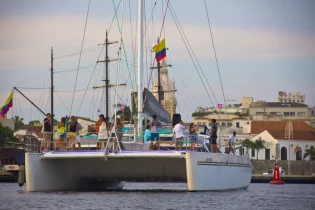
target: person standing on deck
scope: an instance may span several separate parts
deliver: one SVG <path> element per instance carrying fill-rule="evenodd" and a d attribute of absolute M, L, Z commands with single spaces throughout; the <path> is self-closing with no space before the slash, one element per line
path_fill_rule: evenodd
<path fill-rule="evenodd" d="M 50 113 L 47 113 L 46 117 L 43 122 L 44 126 L 44 141 L 42 141 L 41 147 L 41 151 L 44 150 L 48 150 L 49 142 L 51 139 L 52 132 L 51 131 L 51 117 Z"/>
<path fill-rule="evenodd" d="M 154 115 L 151 117 L 153 118 L 150 124 L 151 128 L 151 141 L 155 141 L 153 140 L 159 141 L 159 137 L 158 128 L 161 127 L 161 123 L 158 119 L 157 121 L 157 117 L 158 116 Z"/>
<path fill-rule="evenodd" d="M 173 131 L 173 139 L 176 138 L 175 143 L 175 150 L 181 150 L 182 148 L 184 138 L 183 133 L 185 130 L 185 126 L 183 125 L 183 121 L 180 121 L 179 123 L 174 126 Z"/>
<path fill-rule="evenodd" d="M 66 123 L 65 125 L 66 118 L 64 117 L 62 117 L 60 123 L 58 125 L 58 131 L 59 137 L 58 141 L 57 148 L 61 148 L 65 147 L 66 143 L 66 135 L 67 137 L 66 128 Z"/>
<path fill-rule="evenodd" d="M 117 115 L 116 118 L 116 134 L 118 142 L 120 146 L 121 151 L 122 150 L 125 150 L 125 148 L 122 142 L 123 133 L 122 129 L 124 128 L 124 124 L 122 120 L 121 122 L 121 118 L 120 115 Z"/>
<path fill-rule="evenodd" d="M 234 153 L 235 155 L 234 150 L 234 145 L 236 138 L 236 134 L 235 130 L 231 136 L 230 135 L 229 142 L 229 154 L 232 150 L 233 155 Z"/>
<path fill-rule="evenodd" d="M 99 119 L 100 119 L 97 123 L 98 126 L 99 124 L 98 128 L 99 134 L 98 132 L 97 146 L 96 150 L 100 150 L 102 146 L 102 142 L 104 141 L 104 148 L 106 148 L 106 146 L 108 138 L 108 134 L 107 130 L 108 124 L 103 114 L 101 114 L 100 116 L 99 114 Z"/>
<path fill-rule="evenodd" d="M 81 145 L 80 140 L 81 140 L 79 131 L 82 129 L 83 129 L 83 128 L 79 122 L 76 127 L 76 136 L 74 144 L 74 148 L 75 150 L 75 145 L 77 142 L 79 150 L 81 150 Z"/>
<path fill-rule="evenodd" d="M 69 126 L 68 124 L 69 138 L 69 144 L 70 150 L 74 150 L 75 146 L 75 140 L 77 133 L 76 131 L 78 122 L 77 122 L 75 117 L 73 116 L 71 116 Z"/>
<path fill-rule="evenodd" d="M 216 124 L 216 120 L 214 119 L 212 119 L 211 122 L 210 140 L 211 148 L 211 152 L 214 153 L 218 153 L 217 142 L 217 132 L 218 128 Z"/>
<path fill-rule="evenodd" d="M 197 138 L 197 132 L 194 126 L 194 123 L 190 123 L 189 131 L 190 143 L 190 149 L 191 151 L 195 151 L 195 146 Z"/>

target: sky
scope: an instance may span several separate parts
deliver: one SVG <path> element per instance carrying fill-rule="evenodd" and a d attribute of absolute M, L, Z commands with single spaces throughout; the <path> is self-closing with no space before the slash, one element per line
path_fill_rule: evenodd
<path fill-rule="evenodd" d="M 145 86 L 152 83 L 156 76 L 156 71 L 150 76 L 153 57 L 151 50 L 161 32 L 161 38 L 166 38 L 167 52 L 167 62 L 173 66 L 168 69 L 170 77 L 175 81 L 177 104 L 177 112 L 181 114 L 184 121 L 191 121 L 191 114 L 200 106 L 207 107 L 227 103 L 240 103 L 242 96 L 252 96 L 254 100 L 277 101 L 278 91 L 299 92 L 305 95 L 307 104 L 313 107 L 315 103 L 315 12 L 315 1 L 309 0 L 268 0 L 262 1 L 240 0 L 212 0 L 206 1 L 220 73 L 224 95 L 223 95 L 207 18 L 205 3 L 201 0 L 189 1 L 172 0 L 165 14 L 167 1 L 146 0 L 145 5 L 145 27 L 144 80 Z M 105 59 L 101 44 L 105 39 L 105 31 L 109 30 L 109 41 L 123 40 L 124 44 L 121 51 L 121 62 L 110 62 L 110 84 L 127 83 L 127 87 L 121 87 L 117 89 L 118 102 L 130 105 L 130 91 L 136 90 L 137 78 L 136 72 L 137 68 L 137 1 L 133 0 L 91 0 L 89 10 L 83 45 L 83 52 L 80 60 L 80 54 L 89 0 L 52 1 L 44 0 L 13 0 L 9 1 L 1 0 L 0 7 L 0 103 L 4 102 L 14 87 L 18 88 L 45 112 L 49 112 L 50 106 L 49 96 L 50 78 L 50 52 L 52 46 L 54 51 L 54 61 L 55 111 L 57 119 L 68 114 L 77 115 L 97 119 L 97 115 L 104 112 L 104 102 L 103 89 L 93 90 L 92 86 L 103 85 L 104 73 L 104 64 L 95 61 Z M 41 120 L 44 116 L 15 91 L 13 106 L 7 117 L 18 115 L 24 118 L 26 123 L 30 120 Z M 120 43 L 109 45 L 109 57 L 117 59 Z M 170 10 L 174 12 L 188 40 L 184 42 Z M 111 88 L 110 106 L 115 104 L 116 88 Z M 189 45 L 193 51 L 188 51 L 184 44 Z M 194 54 L 197 59 L 192 60 L 189 53 Z M 166 14 L 163 28 L 163 15 Z M 117 17 L 113 8 L 117 8 Z M 112 114 L 114 108 L 110 108 Z M 205 83 L 206 89 L 201 82 Z M 65 70 L 71 71 L 59 72 Z"/>

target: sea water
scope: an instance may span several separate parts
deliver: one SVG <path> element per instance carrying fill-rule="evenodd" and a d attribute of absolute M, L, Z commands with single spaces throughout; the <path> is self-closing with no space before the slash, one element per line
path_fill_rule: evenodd
<path fill-rule="evenodd" d="M 123 190 L 119 191 L 91 192 L 25 192 L 25 186 L 19 187 L 17 183 L 0 183 L 0 209 L 13 209 L 17 210 L 24 209 L 138 209 L 172 209 L 176 210 L 185 209 L 193 210 L 198 209 L 258 209 L 315 209 L 315 185 L 303 184 L 286 184 L 281 186 L 277 186 L 268 184 L 251 184 L 247 190 L 216 192 L 187 192 L 187 183 L 159 183 L 137 182 L 127 182 Z"/>

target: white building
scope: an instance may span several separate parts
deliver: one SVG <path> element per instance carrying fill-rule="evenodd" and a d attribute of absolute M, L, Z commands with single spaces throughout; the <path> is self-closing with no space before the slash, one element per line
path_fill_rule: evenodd
<path fill-rule="evenodd" d="M 288 93 L 284 91 L 279 91 L 278 94 L 278 102 L 283 102 L 281 103 L 285 102 L 287 103 L 292 102 L 301 103 L 305 103 L 305 95 L 301 95 L 301 93 L 299 92 L 290 92 Z"/>
<path fill-rule="evenodd" d="M 250 134 L 258 134 L 249 140 L 254 141 L 260 138 L 265 141 L 265 148 L 259 151 L 258 155 L 258 159 L 265 160 L 272 160 L 276 159 L 277 155 L 279 160 L 302 160 L 306 149 L 308 149 L 312 144 L 315 148 L 315 128 L 306 123 L 302 121 L 296 121 L 292 122 L 292 127 L 289 135 L 286 135 L 286 132 L 287 122 L 285 121 L 276 122 L 272 121 L 252 121 L 251 124 L 251 129 Z M 254 159 L 257 159 L 257 151 L 250 149 L 248 151 L 249 156 Z M 305 159 L 308 160 L 309 156 Z M 288 128 L 287 133 L 288 134 Z"/>

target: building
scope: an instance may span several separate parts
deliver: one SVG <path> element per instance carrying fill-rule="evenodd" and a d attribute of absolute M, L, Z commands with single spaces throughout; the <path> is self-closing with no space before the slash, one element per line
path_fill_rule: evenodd
<path fill-rule="evenodd" d="M 277 158 L 280 160 L 302 160 L 305 150 L 312 145 L 315 147 L 315 128 L 311 126 L 305 122 L 301 121 L 293 121 L 290 127 L 287 121 L 252 121 L 250 124 L 250 134 L 254 136 L 249 140 L 254 141 L 260 138 L 265 141 L 265 148 L 260 150 L 257 155 L 257 151 L 252 149 L 248 149 L 248 153 L 251 158 L 256 159 L 258 155 L 258 159 L 267 160 L 274 160 Z M 290 130 L 290 132 L 288 136 L 288 126 Z"/>
<path fill-rule="evenodd" d="M 301 93 L 299 92 L 290 92 L 288 93 L 284 91 L 279 91 L 278 94 L 278 102 L 285 103 L 293 102 L 296 103 L 305 103 L 305 95 L 301 95 Z"/>
<path fill-rule="evenodd" d="M 285 119 L 300 120 L 308 120 L 309 113 L 309 109 L 307 105 L 301 103 L 289 102 L 291 103 L 272 102 L 258 101 L 253 103 L 249 109 L 249 115 L 251 115 L 253 120 L 273 120 L 277 121 Z"/>
<path fill-rule="evenodd" d="M 160 81 L 162 90 L 161 97 L 161 104 L 165 110 L 169 113 L 171 117 L 176 113 L 176 109 L 177 101 L 175 97 L 175 83 L 169 78 L 166 62 L 164 58 L 162 61 L 160 73 Z M 158 78 L 156 78 L 153 83 L 152 93 L 157 100 L 159 100 L 158 91 Z"/>

